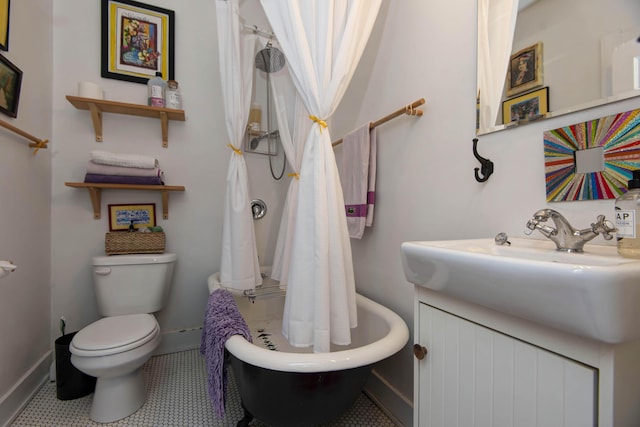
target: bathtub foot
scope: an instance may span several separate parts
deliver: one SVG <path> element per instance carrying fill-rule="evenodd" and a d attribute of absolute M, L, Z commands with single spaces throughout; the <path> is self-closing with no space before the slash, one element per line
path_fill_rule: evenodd
<path fill-rule="evenodd" d="M 237 423 L 236 427 L 245 427 L 249 426 L 249 425 L 254 418 L 252 414 L 248 412 L 248 410 L 244 407 L 243 403 L 242 406 L 244 413 L 244 418 L 243 418 Z"/>

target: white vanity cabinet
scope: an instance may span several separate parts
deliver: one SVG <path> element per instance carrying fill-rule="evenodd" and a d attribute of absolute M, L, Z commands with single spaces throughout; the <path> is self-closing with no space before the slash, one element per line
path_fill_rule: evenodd
<path fill-rule="evenodd" d="M 638 343 L 610 345 L 578 337 L 453 298 L 416 285 L 415 324 L 414 427 L 593 427 L 640 427 L 640 349 Z"/>

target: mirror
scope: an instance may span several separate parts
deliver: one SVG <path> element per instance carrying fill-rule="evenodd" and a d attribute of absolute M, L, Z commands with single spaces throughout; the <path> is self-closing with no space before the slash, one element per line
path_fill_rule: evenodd
<path fill-rule="evenodd" d="M 556 202 L 586 200 L 613 199 L 618 197 L 626 191 L 628 180 L 632 178 L 632 171 L 640 169 L 640 108 L 597 119 L 562 127 L 544 132 L 545 182 L 548 202 Z"/>
<path fill-rule="evenodd" d="M 478 93 L 480 97 L 493 90 L 488 87 L 486 75 L 481 77 L 481 68 L 487 66 L 489 55 L 482 46 L 481 39 L 494 40 L 499 27 L 504 34 L 513 31 L 513 39 L 503 35 L 507 40 L 506 47 L 512 41 L 509 55 L 503 55 L 503 64 L 496 68 L 494 79 L 499 79 L 493 104 L 500 102 L 484 121 L 481 117 L 486 110 L 479 104 L 477 133 L 481 135 L 537 120 L 560 115 L 640 95 L 640 0 L 520 0 L 516 10 L 511 8 L 510 2 L 519 0 L 480 0 L 479 5 Z M 535 88 L 508 96 L 506 86 L 510 60 L 518 53 L 540 43 L 541 47 L 539 70 L 541 83 Z M 511 114 L 505 109 L 518 107 L 521 96 L 526 108 L 537 107 L 536 102 L 548 102 L 540 107 L 540 114 L 531 114 L 522 119 L 523 115 Z M 505 14 L 505 9 L 518 13 L 514 25 L 494 25 L 494 18 L 488 15 Z M 546 100 L 531 97 L 535 91 L 544 89 L 548 96 Z M 482 8 L 481 3 L 488 3 L 490 7 Z M 501 86 L 502 98 L 498 100 Z M 495 114 L 496 121 L 489 120 Z"/>

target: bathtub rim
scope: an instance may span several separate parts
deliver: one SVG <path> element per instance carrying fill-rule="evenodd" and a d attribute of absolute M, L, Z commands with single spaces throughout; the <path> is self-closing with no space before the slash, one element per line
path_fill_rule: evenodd
<path fill-rule="evenodd" d="M 381 317 L 389 326 L 389 332 L 381 339 L 361 347 L 333 352 L 313 353 L 298 353 L 274 351 L 263 348 L 246 341 L 242 336 L 236 335 L 229 338 L 225 345 L 226 349 L 239 359 L 252 365 L 277 371 L 306 373 L 334 371 L 359 367 L 373 364 L 389 357 L 401 350 L 409 340 L 409 330 L 403 319 L 397 314 L 388 308 L 356 292 L 356 305 Z"/>

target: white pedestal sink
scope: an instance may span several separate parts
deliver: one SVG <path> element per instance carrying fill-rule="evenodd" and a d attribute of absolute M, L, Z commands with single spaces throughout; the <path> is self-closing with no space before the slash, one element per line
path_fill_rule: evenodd
<path fill-rule="evenodd" d="M 583 253 L 568 253 L 556 251 L 552 241 L 517 238 L 510 238 L 511 245 L 496 246 L 493 238 L 482 239 L 404 242 L 401 247 L 403 267 L 407 281 L 449 296 L 580 336 L 612 344 L 634 341 L 640 339 L 640 260 L 629 259 L 618 256 L 615 246 L 586 245 Z"/>

